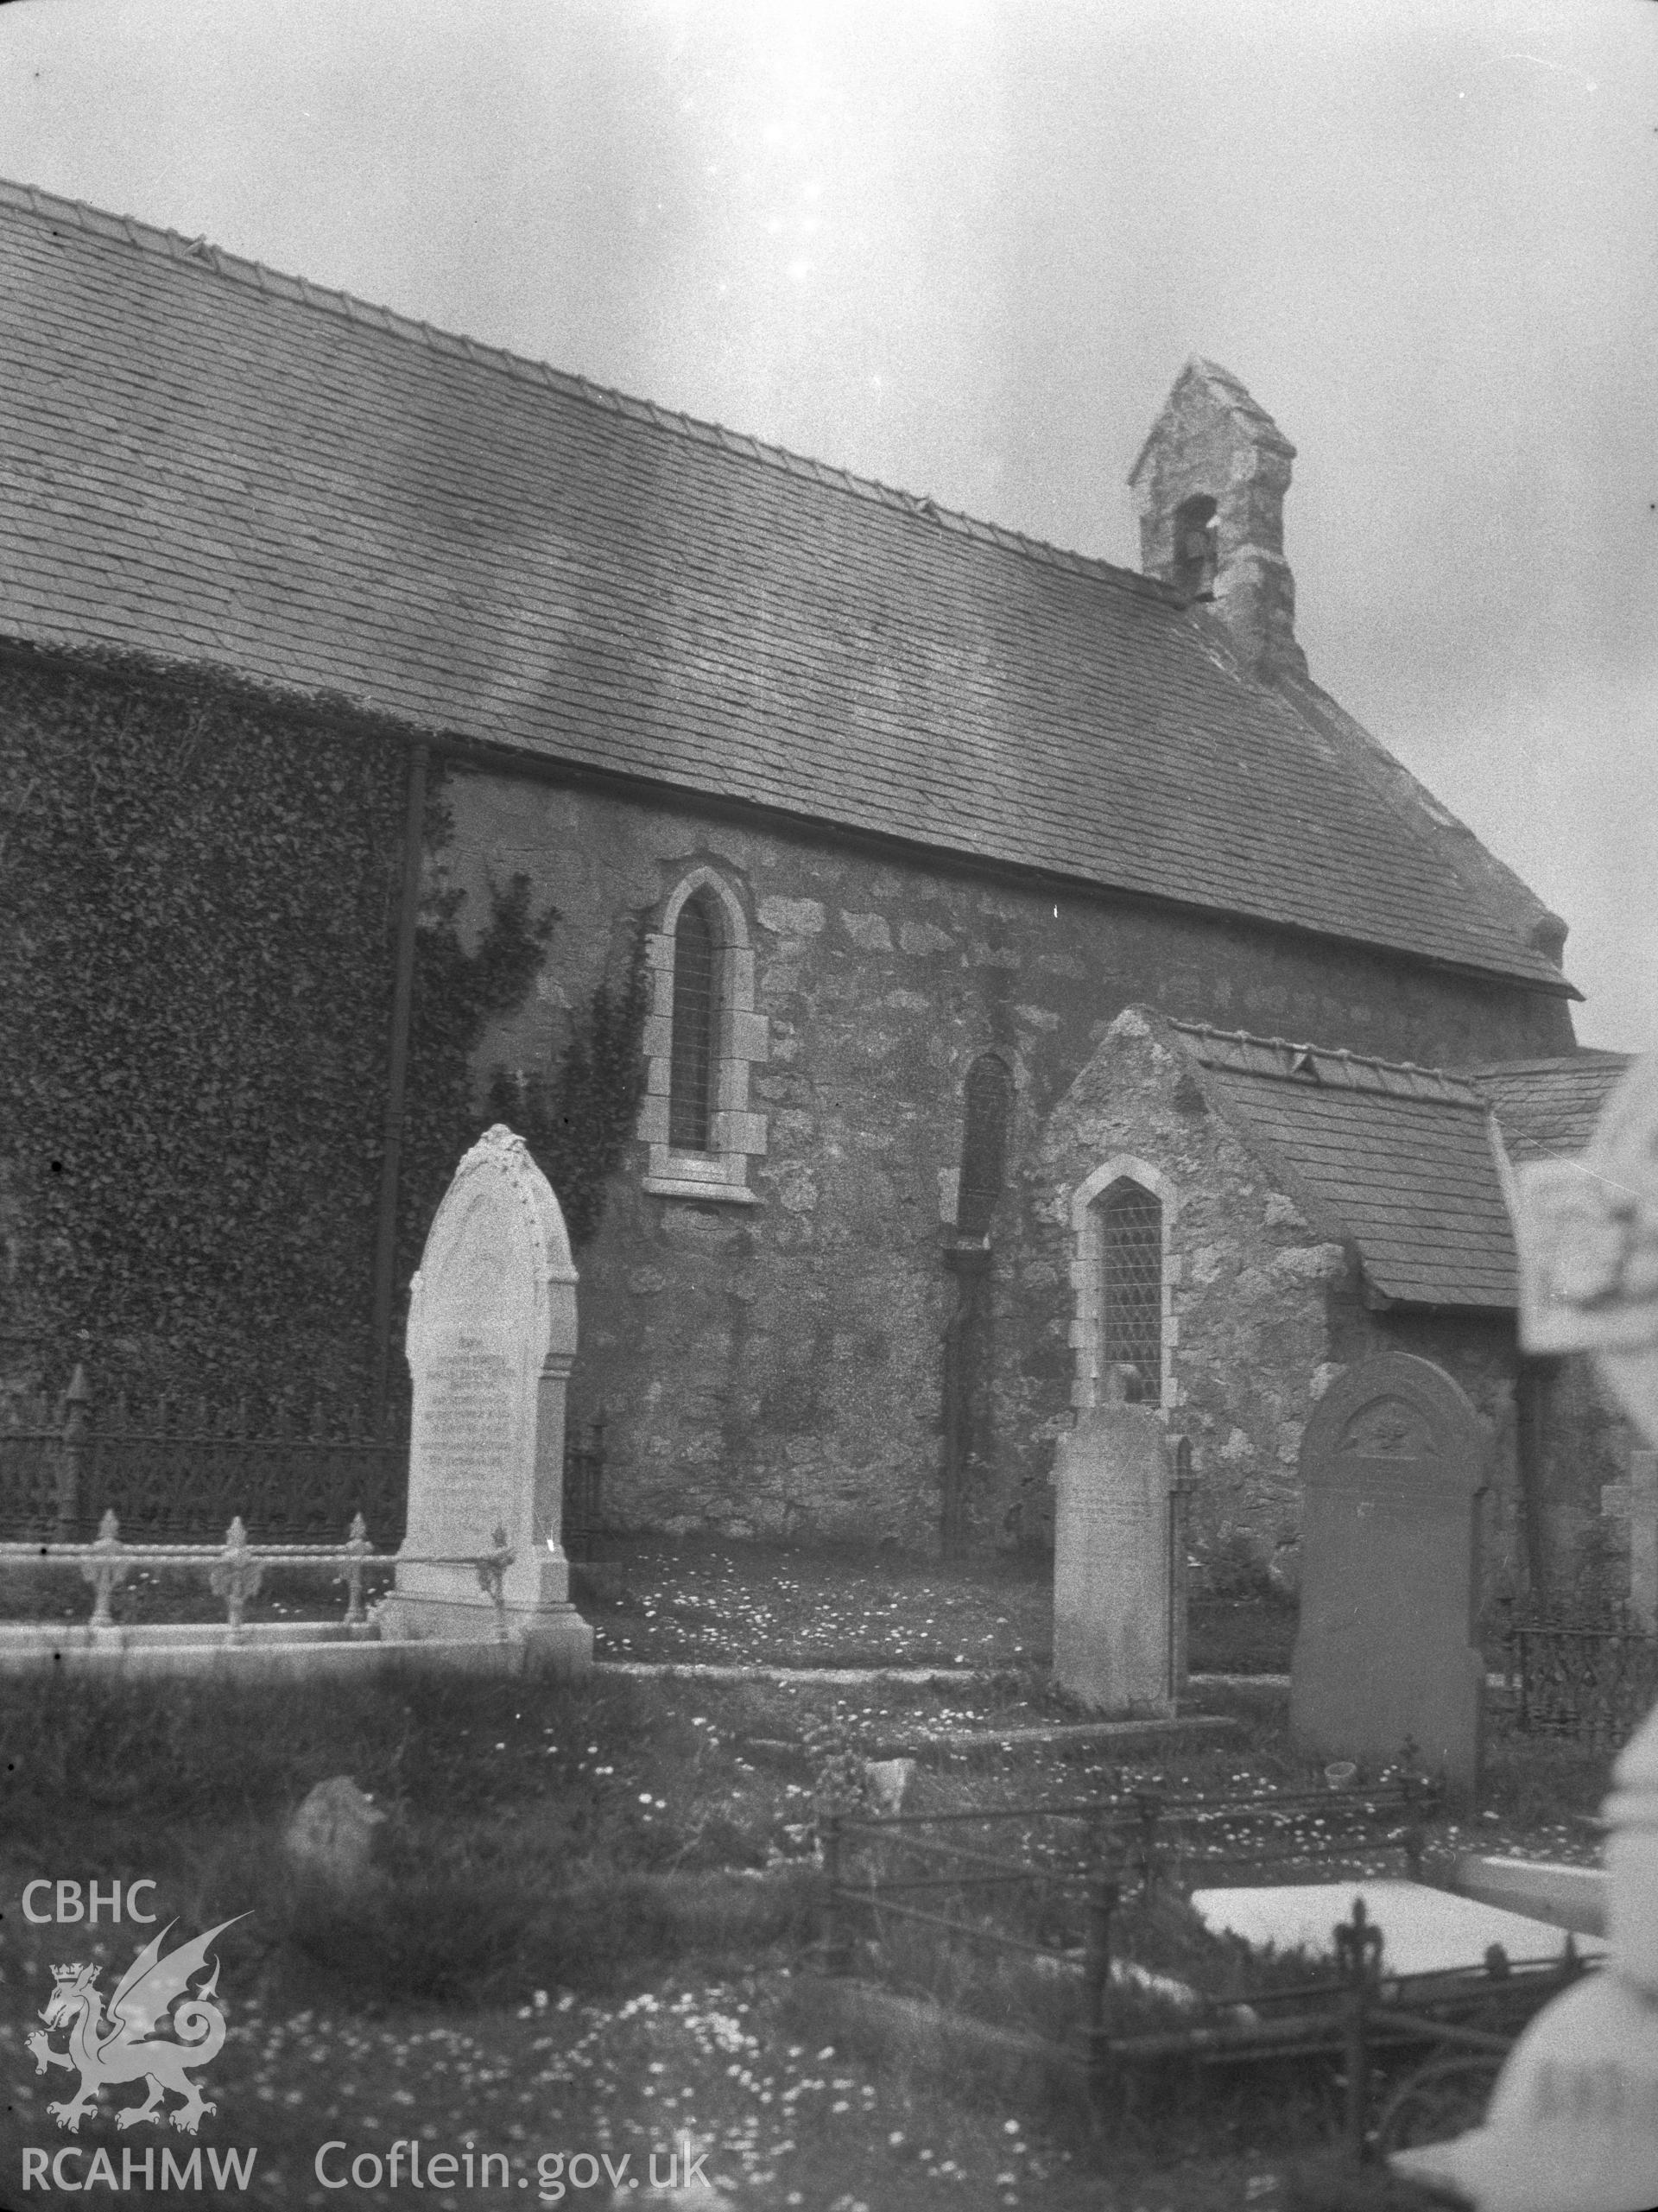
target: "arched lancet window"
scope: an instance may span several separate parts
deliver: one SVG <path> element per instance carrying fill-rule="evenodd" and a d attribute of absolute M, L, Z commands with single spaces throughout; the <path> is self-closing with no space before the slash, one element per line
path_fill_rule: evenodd
<path fill-rule="evenodd" d="M 981 1240 L 989 1234 L 991 1218 L 1003 1187 L 1013 1091 L 1012 1075 L 999 1055 L 986 1053 L 975 1060 L 968 1072 L 965 1087 L 965 1121 L 957 1207 L 956 1233 L 964 1239 Z"/>
<path fill-rule="evenodd" d="M 1161 1398 L 1163 1349 L 1163 1225 L 1161 1203 L 1155 1193 L 1129 1178 L 1119 1178 L 1093 1201 L 1098 1221 L 1098 1372 L 1103 1376 L 1118 1364 L 1131 1366 L 1140 1374 L 1143 1398 L 1155 1404 Z"/>
<path fill-rule="evenodd" d="M 1076 1301 L 1070 1339 L 1077 1360 L 1073 1402 L 1080 1409 L 1109 1402 L 1112 1366 L 1131 1366 L 1140 1376 L 1144 1402 L 1170 1409 L 1179 1402 L 1175 1371 L 1179 1330 L 1172 1295 L 1177 1271 L 1173 1239 L 1180 1204 L 1178 1188 L 1156 1164 L 1134 1156 L 1118 1153 L 1102 1163 L 1071 1191 L 1070 1214 L 1076 1243 L 1069 1276 Z"/>
<path fill-rule="evenodd" d="M 1186 593 L 1195 595 L 1213 590 L 1218 566 L 1217 503 L 1212 497 L 1199 494 L 1183 502 L 1176 510 L 1174 524 L 1174 581 Z"/>
<path fill-rule="evenodd" d="M 756 1204 L 759 1197 L 747 1188 L 749 1163 L 767 1152 L 767 1116 L 750 1105 L 750 1070 L 768 1058 L 769 1024 L 755 1005 L 755 959 L 744 903 L 726 870 L 700 863 L 688 870 L 664 902 L 658 926 L 645 937 L 652 998 L 645 1024 L 647 1087 L 636 1133 L 649 1150 L 644 1188 L 663 1196 Z"/>
<path fill-rule="evenodd" d="M 713 1150 L 714 1079 L 718 1051 L 722 954 L 718 916 L 709 895 L 699 891 L 682 907 L 674 935 L 674 968 L 669 1093 L 669 1145 L 679 1151 L 707 1152 Z"/>

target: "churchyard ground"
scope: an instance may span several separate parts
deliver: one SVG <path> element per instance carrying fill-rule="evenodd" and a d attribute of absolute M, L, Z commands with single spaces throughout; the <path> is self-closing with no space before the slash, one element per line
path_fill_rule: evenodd
<path fill-rule="evenodd" d="M 599 1658 L 802 1666 L 888 1665 L 1045 1670 L 1052 1653 L 1052 1564 L 1022 1553 L 959 1574 L 868 1549 L 802 1550 L 688 1537 L 601 1538 L 592 1561 L 576 1569 L 576 1595 L 595 1629 Z M 1295 1629 L 1295 1607 L 1244 1559 L 1215 1563 L 1191 1598 L 1190 1665 L 1194 1672 L 1287 1674 Z M 69 1569 L 0 1584 L 0 1619 L 85 1619 L 86 1588 L 75 1571 Z M 121 1588 L 123 1617 L 145 1623 L 211 1617 L 198 1583 L 163 1573 L 136 1571 Z M 278 1569 L 269 1576 L 258 1610 L 266 1618 L 340 1608 L 343 1600 Z"/>
<path fill-rule="evenodd" d="M 105 1985 L 125 1966 L 140 1931 L 28 1924 L 15 1903 L 33 1877 L 156 1881 L 155 1909 L 188 1934 L 243 1913 L 219 1943 L 230 2039 L 214 2067 L 201 2145 L 258 2146 L 250 2188 L 222 2201 L 271 2205 L 487 2202 L 462 2189 L 325 2188 L 314 2171 L 320 2145 L 382 2161 L 399 2137 L 433 2154 L 506 2158 L 512 2186 L 494 2201 L 608 2203 L 605 2158 L 629 2181 L 665 2177 L 686 2133 L 739 2203 L 820 2212 L 1044 2204 L 1065 2212 L 1198 2212 L 1392 2202 L 1380 2182 L 1341 2178 L 1327 2154 L 1332 2094 L 1304 2071 L 1170 2094 L 1101 2139 L 1092 2136 L 1066 2078 L 963 2062 L 886 2030 L 816 1967 L 815 1796 L 826 1776 L 908 1730 L 1068 1717 L 1045 1688 L 1040 1581 L 785 1558 L 723 1550 L 640 1547 L 591 1578 L 601 1650 L 640 1659 L 711 1657 L 703 1623 L 718 1620 L 718 1657 L 804 1664 L 875 1659 L 952 1668 L 930 1683 L 715 1682 L 598 1675 L 580 1687 L 455 1679 L 269 1691 L 17 1683 L 0 1716 L 7 1806 L 0 2065 L 8 2103 L 0 2173 L 15 2181 L 22 2145 L 66 2143 L 43 2108 L 68 2077 L 38 2078 L 22 2042 L 65 1959 L 102 1959 Z M 1296 1779 L 1278 1691 L 1207 1688 L 1202 1702 L 1239 1720 L 1224 1742 L 1162 1738 L 1126 1761 L 1073 1746 L 959 1754 L 928 1763 L 915 1784 L 924 1807 L 1077 1798 L 1153 1774 L 1213 1793 Z M 1441 1842 L 1587 1859 L 1606 1760 L 1498 1734 L 1483 1810 Z M 315 1781 L 348 1772 L 387 1810 L 372 1887 L 347 1902 L 298 1882 L 280 1850 L 281 1823 Z M 82 2145 L 144 2145 L 100 2121 Z"/>

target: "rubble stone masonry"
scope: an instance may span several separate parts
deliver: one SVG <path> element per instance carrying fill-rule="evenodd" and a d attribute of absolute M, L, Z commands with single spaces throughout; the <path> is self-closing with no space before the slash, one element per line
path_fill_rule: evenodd
<path fill-rule="evenodd" d="M 939 1518 L 942 1344 L 958 1286 L 942 1263 L 962 1145 L 964 1079 L 977 1055 L 1002 1055 L 1016 1085 L 1008 1185 L 991 1224 L 990 1342 L 971 1406 L 967 1529 L 983 1543 L 1041 1540 L 1051 1510 L 1047 1474 L 1073 1400 L 1072 1252 L 1055 1195 L 1087 1115 L 1109 1111 L 1107 1098 L 1078 1100 L 1072 1152 L 1041 1136 L 1047 1118 L 1124 1005 L 1142 1001 L 1176 1016 L 1427 1062 L 1490 1060 L 1570 1049 L 1566 1003 L 1547 994 L 1219 918 L 990 878 L 960 867 L 531 778 L 460 771 L 448 784 L 456 830 L 445 869 L 481 916 L 485 884 L 522 870 L 560 913 L 535 1001 L 485 1043 L 481 1066 L 541 1067 L 560 1049 L 566 1010 L 623 964 L 635 929 L 654 928 L 689 871 L 711 867 L 741 903 L 765 1050 L 748 1068 L 748 1110 L 760 1117 L 746 1176 L 750 1204 L 655 1195 L 642 1141 L 616 1182 L 598 1239 L 584 1254 L 572 1418 L 607 1421 L 607 1511 L 627 1527 L 933 1542 Z M 1237 1516 L 1270 1539 L 1293 1524 L 1295 1449 L 1322 1351 L 1324 1294 L 1348 1264 L 1251 1176 L 1218 1130 L 1183 1118 L 1178 1100 L 1153 1116 L 1191 1195 L 1181 1209 L 1177 1376 L 1212 1518 Z"/>

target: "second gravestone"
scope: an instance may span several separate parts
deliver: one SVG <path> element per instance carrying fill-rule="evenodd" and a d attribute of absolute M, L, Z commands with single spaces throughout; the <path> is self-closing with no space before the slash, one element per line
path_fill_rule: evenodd
<path fill-rule="evenodd" d="M 576 1275 L 557 1198 L 519 1137 L 498 1123 L 464 1157 L 434 1219 L 412 1290 L 406 1343 L 413 1382 L 408 1519 L 394 1593 L 381 1609 L 382 1633 L 399 1638 L 493 1638 L 498 1614 L 474 1563 L 497 1550 L 498 1529 L 513 1556 L 502 1582 L 503 1611 L 510 1634 L 558 1671 L 582 1671 L 592 1661 L 592 1632 L 568 1600 L 569 1566 L 561 1545 L 565 1394 L 576 1344 Z"/>
<path fill-rule="evenodd" d="M 1184 1538 L 1174 1477 L 1174 1449 L 1154 1407 L 1118 1401 L 1086 1410 L 1061 1443 L 1056 1473 L 1054 1669 L 1055 1683 L 1094 1711 L 1111 1715 L 1172 1716 L 1182 1666 Z"/>
<path fill-rule="evenodd" d="M 1395 1761 L 1408 1737 L 1464 1800 L 1472 1798 L 1478 1776 L 1485 1664 L 1477 1641 L 1478 1498 L 1486 1483 L 1490 1433 L 1459 1385 L 1430 1360 L 1393 1353 L 1364 1362 L 1338 1380 L 1313 1410 L 1300 1449 L 1303 1498 L 1300 1621 L 1292 1660 L 1291 1732 L 1297 1746 L 1319 1756 L 1383 1765 Z"/>

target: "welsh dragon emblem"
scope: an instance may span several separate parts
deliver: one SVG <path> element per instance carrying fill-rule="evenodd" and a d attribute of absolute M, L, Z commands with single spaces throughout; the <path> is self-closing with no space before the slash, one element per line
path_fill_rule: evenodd
<path fill-rule="evenodd" d="M 203 2068 L 218 2055 L 226 2037 L 224 2015 L 213 2000 L 219 1976 L 217 1961 L 206 1984 L 193 1994 L 188 1984 L 207 1968 L 209 1947 L 234 1920 L 219 1924 L 164 1956 L 160 1952 L 172 1922 L 140 1951 L 113 1991 L 106 2019 L 95 1965 L 67 1964 L 54 1968 L 54 1987 L 40 2016 L 46 2025 L 26 2038 L 41 2075 L 52 2065 L 80 2072 L 80 2088 L 73 2098 L 47 2107 L 60 2126 L 74 2133 L 96 2093 L 104 2087 L 143 2080 L 149 2088 L 146 2102 L 116 2110 L 118 2128 L 169 2117 L 174 2126 L 193 2135 L 204 2114 L 216 2110 L 185 2069 Z M 154 2033 L 176 2004 L 170 2023 L 178 2039 Z M 66 2031 L 68 2051 L 51 2048 L 50 2034 Z M 169 2092 L 185 2101 L 168 2114 L 164 2101 Z"/>

